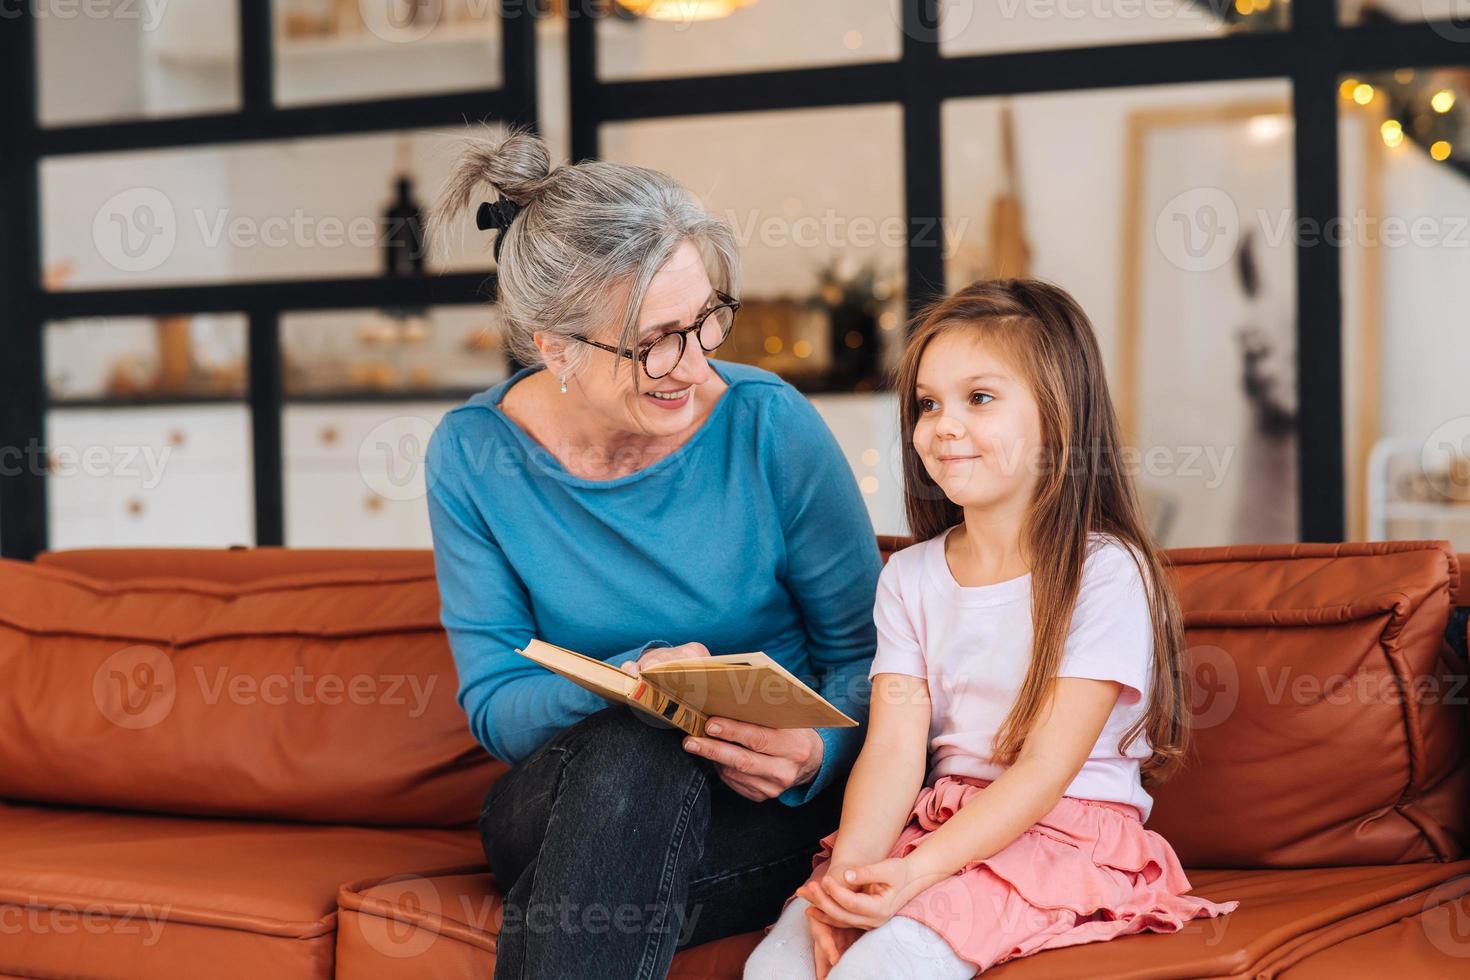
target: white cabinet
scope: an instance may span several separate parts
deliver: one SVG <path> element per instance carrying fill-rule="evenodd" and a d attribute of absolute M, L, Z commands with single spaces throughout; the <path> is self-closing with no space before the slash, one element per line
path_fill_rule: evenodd
<path fill-rule="evenodd" d="M 431 548 L 423 464 L 429 435 L 445 413 L 459 402 L 406 402 L 373 404 L 287 405 L 282 423 L 285 452 L 285 543 L 294 547 Z"/>
<path fill-rule="evenodd" d="M 51 549 L 97 546 L 218 546 L 253 542 L 253 494 L 250 458 L 250 426 L 246 406 L 228 404 L 126 408 L 61 408 L 50 410 L 47 420 L 47 485 Z"/>

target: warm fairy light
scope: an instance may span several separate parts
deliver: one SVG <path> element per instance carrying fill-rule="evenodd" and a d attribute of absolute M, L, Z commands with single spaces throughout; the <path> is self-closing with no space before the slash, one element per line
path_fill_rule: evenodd
<path fill-rule="evenodd" d="M 1341 82 L 1339 88 L 1339 96 L 1344 100 L 1353 100 L 1355 90 L 1360 81 L 1356 78 L 1348 77 Z"/>
<path fill-rule="evenodd" d="M 898 315 L 893 311 L 889 310 L 879 314 L 879 322 L 880 328 L 886 331 L 894 330 L 898 324 Z"/>
<path fill-rule="evenodd" d="M 1252 0 L 1235 0 L 1234 5 L 1236 11 L 1243 16 L 1249 15 L 1254 10 Z"/>
<path fill-rule="evenodd" d="M 767 353 L 773 355 L 780 353 L 783 346 L 781 339 L 776 336 L 767 336 L 764 341 L 764 348 Z"/>
<path fill-rule="evenodd" d="M 812 346 L 807 340 L 798 340 L 793 344 L 792 351 L 797 358 L 804 359 L 810 356 L 812 350 Z"/>
<path fill-rule="evenodd" d="M 632 13 L 654 20 L 681 22 L 709 20 L 727 16 L 739 8 L 750 4 L 755 0 L 620 0 L 620 5 Z"/>
<path fill-rule="evenodd" d="M 843 42 L 845 47 L 849 50 L 857 50 L 861 48 L 863 43 L 863 37 L 862 33 L 856 30 L 849 30 L 843 36 Z"/>
<path fill-rule="evenodd" d="M 863 451 L 861 458 L 864 464 L 870 467 L 878 465 L 880 460 L 880 456 L 877 450 L 873 448 L 868 448 Z"/>
<path fill-rule="evenodd" d="M 1286 117 L 1281 115 L 1263 114 L 1251 118 L 1248 124 L 1248 133 L 1253 142 L 1266 143 L 1278 139 L 1287 132 L 1289 124 Z"/>
<path fill-rule="evenodd" d="M 1253 0 L 1252 9 L 1256 12 L 1263 12 L 1269 9 L 1272 0 Z"/>
<path fill-rule="evenodd" d="M 1391 148 L 1396 147 L 1402 143 L 1403 139 L 1402 125 L 1398 120 L 1390 119 L 1383 122 L 1380 128 L 1381 134 L 1385 144 Z"/>
<path fill-rule="evenodd" d="M 860 488 L 863 494 L 871 495 L 877 492 L 879 488 L 879 480 L 875 477 L 870 475 L 862 478 L 859 483 Z"/>
<path fill-rule="evenodd" d="M 1360 83 L 1353 89 L 1353 98 L 1355 102 L 1361 105 L 1366 105 L 1372 102 L 1375 94 L 1373 86 L 1367 83 Z"/>
<path fill-rule="evenodd" d="M 1430 101 L 1431 107 L 1437 112 L 1442 114 L 1449 112 L 1455 103 L 1455 96 L 1454 92 L 1448 89 L 1442 89 L 1434 94 Z"/>
<path fill-rule="evenodd" d="M 1452 150 L 1451 142 L 1440 140 L 1432 144 L 1430 148 L 1430 155 L 1437 161 L 1444 161 L 1450 157 Z"/>
<path fill-rule="evenodd" d="M 863 343 L 863 336 L 858 330 L 848 331 L 843 340 L 849 349 L 857 349 L 861 347 Z"/>
<path fill-rule="evenodd" d="M 1415 76 L 1414 70 L 1409 68 L 1401 68 L 1394 71 L 1394 77 L 1395 81 L 1401 84 L 1407 84 L 1413 80 Z"/>

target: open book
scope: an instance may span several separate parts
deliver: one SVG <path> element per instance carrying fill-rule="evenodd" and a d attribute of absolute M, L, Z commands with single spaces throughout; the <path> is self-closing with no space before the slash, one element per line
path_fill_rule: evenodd
<path fill-rule="evenodd" d="M 533 638 L 525 649 L 517 652 L 615 704 L 625 703 L 663 727 L 677 728 L 695 736 L 704 736 L 705 721 L 714 715 L 771 728 L 853 727 L 858 724 L 765 654 L 760 652 L 693 658 L 656 664 L 634 677 L 615 666 Z"/>

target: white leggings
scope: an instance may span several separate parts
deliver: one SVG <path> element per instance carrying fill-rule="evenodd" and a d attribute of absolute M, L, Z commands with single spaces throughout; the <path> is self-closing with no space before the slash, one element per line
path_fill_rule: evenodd
<path fill-rule="evenodd" d="M 967 980 L 977 974 L 974 965 L 960 958 L 940 935 L 916 920 L 903 916 L 895 916 L 877 928 L 866 932 L 844 952 L 828 976 L 828 980 L 891 980 L 896 977 L 920 976 L 934 980 Z M 814 980 L 816 974 L 812 938 L 805 910 L 811 904 L 798 895 L 785 909 L 772 930 L 751 954 L 744 967 L 743 980 Z"/>

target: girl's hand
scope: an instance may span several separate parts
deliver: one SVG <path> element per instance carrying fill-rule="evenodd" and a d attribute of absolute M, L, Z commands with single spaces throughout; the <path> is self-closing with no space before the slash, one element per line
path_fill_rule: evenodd
<path fill-rule="evenodd" d="M 778 796 L 788 788 L 810 782 L 820 767 L 824 752 L 824 743 L 815 729 L 776 729 L 712 716 L 706 726 L 707 738 L 685 737 L 684 744 L 686 751 L 713 761 L 723 782 L 746 798 L 759 802 Z"/>
<path fill-rule="evenodd" d="M 813 951 L 817 980 L 824 980 L 842 955 L 862 934 L 863 930 L 834 924 L 825 914 L 815 907 L 809 907 L 805 912 L 809 920 L 809 929 L 813 938 Z"/>
<path fill-rule="evenodd" d="M 927 879 L 919 876 L 911 862 L 904 858 L 889 858 L 873 864 L 842 870 L 837 875 L 831 871 L 824 877 L 803 885 L 797 892 L 836 924 L 865 930 L 875 928 L 887 921 L 911 899 L 942 879 L 931 876 Z"/>

